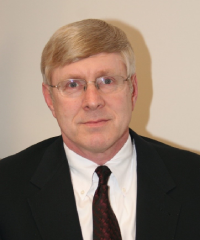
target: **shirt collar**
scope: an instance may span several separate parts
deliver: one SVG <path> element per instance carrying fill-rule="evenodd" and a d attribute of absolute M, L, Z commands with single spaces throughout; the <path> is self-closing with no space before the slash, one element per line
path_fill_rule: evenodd
<path fill-rule="evenodd" d="M 109 167 L 112 173 L 111 177 L 115 177 L 118 183 L 119 187 L 125 196 L 127 194 L 130 188 L 131 183 L 133 175 L 133 168 L 135 164 L 135 160 L 134 162 L 136 152 L 134 147 L 134 143 L 132 144 L 131 138 L 129 134 L 129 137 L 125 144 L 124 145 L 116 155 L 109 161 L 104 164 Z"/>
<path fill-rule="evenodd" d="M 113 158 L 109 161 L 104 164 L 109 167 L 112 173 L 110 178 L 115 177 L 118 183 L 118 184 L 124 195 L 127 193 L 130 187 L 133 175 L 133 159 L 135 156 L 135 149 L 132 144 L 130 135 L 125 144 Z M 92 185 L 92 181 L 94 172 L 98 165 L 92 161 L 85 158 L 77 154 L 68 148 L 64 142 L 64 147 L 65 151 L 68 161 L 70 169 L 72 180 L 73 185 L 75 190 L 80 194 L 83 199 L 87 193 L 90 189 Z"/>
<path fill-rule="evenodd" d="M 98 166 L 97 164 L 92 161 L 85 158 L 77 154 L 68 148 L 64 142 L 64 147 L 67 157 L 70 169 L 72 180 L 73 186 L 76 191 L 84 198 L 87 193 L 91 187 L 92 183 L 92 178 L 95 170 Z"/>

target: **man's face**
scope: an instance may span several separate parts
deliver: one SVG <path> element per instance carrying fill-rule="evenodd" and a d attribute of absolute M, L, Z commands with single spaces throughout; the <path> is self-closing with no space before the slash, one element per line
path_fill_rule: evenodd
<path fill-rule="evenodd" d="M 80 96 L 73 98 L 69 96 L 62 96 L 58 90 L 54 88 L 50 96 L 49 87 L 43 84 L 43 93 L 46 101 L 54 116 L 57 120 L 60 127 L 63 139 L 66 145 L 72 150 L 84 157 L 94 160 L 94 158 L 104 154 L 106 159 L 107 158 L 111 157 L 117 153 L 126 141 L 128 137 L 128 126 L 131 118 L 131 114 L 135 104 L 137 96 L 137 81 L 135 76 L 131 76 L 131 83 L 133 86 L 133 92 L 130 91 L 130 86 L 128 82 L 125 82 L 119 90 L 109 93 L 103 93 L 96 88 L 94 84 L 89 84 L 86 91 L 84 91 Z M 57 85 L 60 81 L 73 78 L 84 79 L 87 81 L 95 81 L 96 78 L 107 75 L 108 76 L 122 76 L 125 80 L 127 77 L 127 70 L 120 54 L 116 53 L 101 53 L 70 64 L 60 68 L 55 69 L 52 75 L 52 85 Z"/>

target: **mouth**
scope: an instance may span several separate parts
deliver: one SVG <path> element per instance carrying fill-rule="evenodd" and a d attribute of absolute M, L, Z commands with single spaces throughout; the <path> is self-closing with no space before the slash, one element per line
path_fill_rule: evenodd
<path fill-rule="evenodd" d="M 83 123 L 85 126 L 92 127 L 99 127 L 104 126 L 111 120 L 107 119 L 98 119 L 100 120 L 95 120 L 87 121 Z"/>

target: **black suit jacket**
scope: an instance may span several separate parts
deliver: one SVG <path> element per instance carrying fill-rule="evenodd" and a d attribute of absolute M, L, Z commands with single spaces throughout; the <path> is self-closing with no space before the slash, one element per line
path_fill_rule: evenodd
<path fill-rule="evenodd" d="M 63 146 L 63 142 L 61 137 L 56 137 L 37 144 L 17 154 L 0 161 L 0 240 L 81 240 L 82 236 L 69 169 Z M 131 137 L 135 140 L 137 155 L 137 202 L 136 225 L 136 240 L 200 240 L 200 156 L 189 152 L 176 149 L 153 140 L 141 137 L 130 130 Z"/>

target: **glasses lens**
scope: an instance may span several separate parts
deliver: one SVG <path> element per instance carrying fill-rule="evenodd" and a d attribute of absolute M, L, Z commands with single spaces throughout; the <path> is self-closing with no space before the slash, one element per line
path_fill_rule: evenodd
<path fill-rule="evenodd" d="M 123 78 L 120 76 L 110 77 L 112 76 L 105 76 L 98 78 L 96 81 L 97 85 L 101 90 L 103 92 L 107 93 L 117 90 L 119 86 L 123 84 Z"/>
<path fill-rule="evenodd" d="M 58 88 L 62 95 L 77 95 L 81 93 L 85 85 L 85 81 L 80 79 L 68 79 L 70 80 L 63 81 L 58 84 Z"/>

